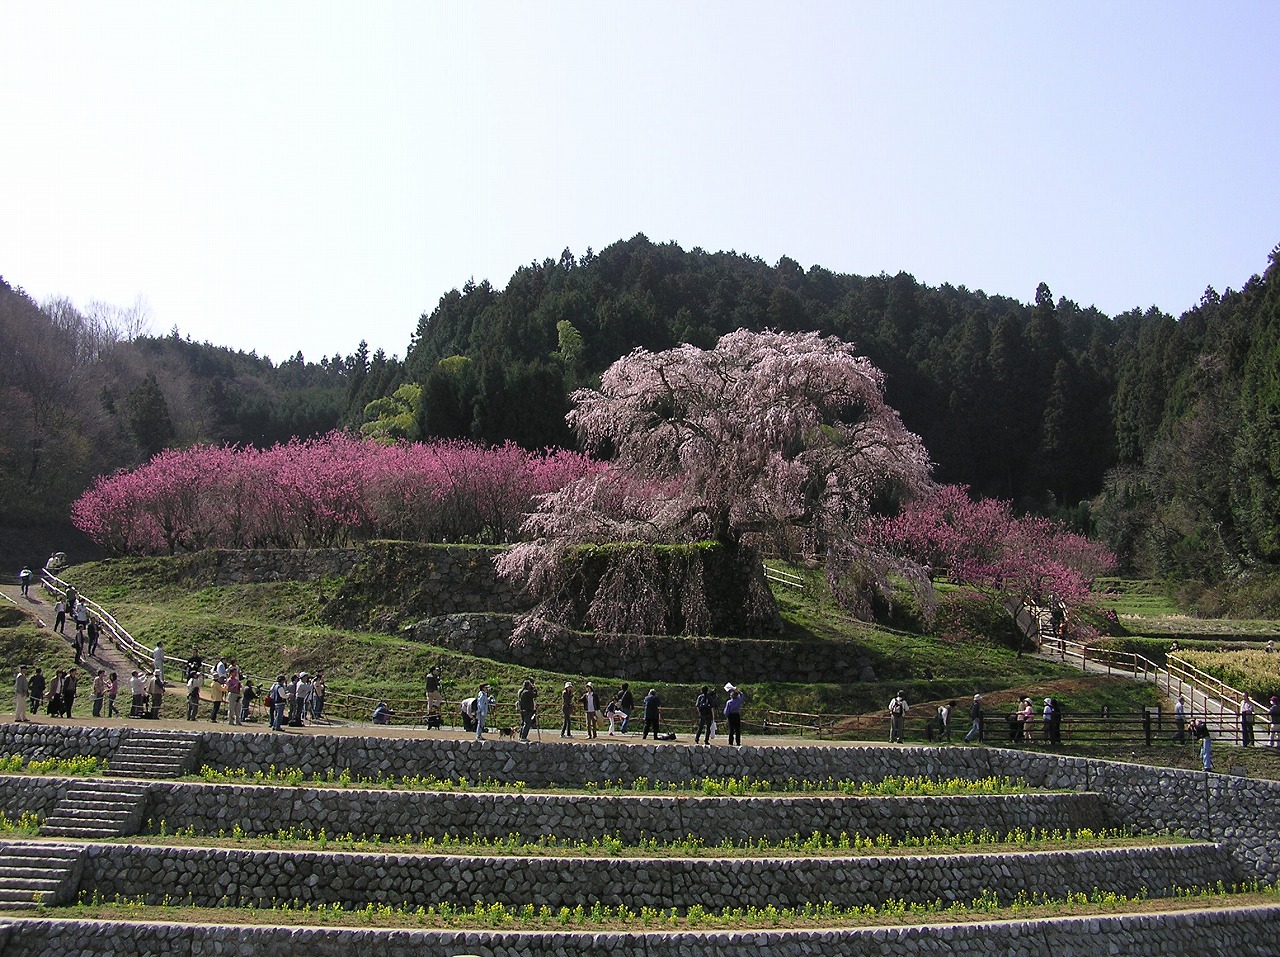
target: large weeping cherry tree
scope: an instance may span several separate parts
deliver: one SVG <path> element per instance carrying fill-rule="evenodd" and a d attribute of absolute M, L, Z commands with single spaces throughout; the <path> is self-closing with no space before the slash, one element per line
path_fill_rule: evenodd
<path fill-rule="evenodd" d="M 847 342 L 816 334 L 738 331 L 721 338 L 713 350 L 686 345 L 662 352 L 635 351 L 615 362 L 603 375 L 599 389 L 575 391 L 569 419 L 585 448 L 610 460 L 611 466 L 545 497 L 524 525 L 528 540 L 499 560 L 502 574 L 524 580 L 541 603 L 523 627 L 526 632 L 541 620 L 565 625 L 572 603 L 566 590 L 582 546 L 627 542 L 673 544 L 712 541 L 737 557 L 749 542 L 768 541 L 810 554 L 841 566 L 868 553 L 859 540 L 874 501 L 887 494 L 911 495 L 929 484 L 929 459 L 919 437 L 907 430 L 884 398 L 883 374 Z M 604 580 L 613 586 L 586 611 L 587 622 L 601 632 L 635 630 L 665 623 L 645 619 L 647 589 L 640 555 L 654 552 L 616 551 L 633 579 L 628 586 L 605 570 Z"/>

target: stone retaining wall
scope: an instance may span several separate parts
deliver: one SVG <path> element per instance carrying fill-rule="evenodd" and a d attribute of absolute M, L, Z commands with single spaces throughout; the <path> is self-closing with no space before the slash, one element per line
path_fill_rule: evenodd
<path fill-rule="evenodd" d="M 1151 831 L 1168 830 L 1201 840 L 1222 841 L 1262 879 L 1280 880 L 1280 842 L 1276 839 L 1271 809 L 1280 804 L 1280 782 L 1165 769 L 989 747 L 843 747 L 695 748 L 679 744 L 529 744 L 490 740 L 483 743 L 436 738 L 368 738 L 349 736 L 202 733 L 202 760 L 217 768 L 300 768 L 309 773 L 348 769 L 355 775 L 368 777 L 431 774 L 439 777 L 523 781 L 534 788 L 552 785 L 576 787 L 608 780 L 630 783 L 643 776 L 651 781 L 700 782 L 702 778 L 749 777 L 780 783 L 791 779 L 876 781 L 890 775 L 916 775 L 936 778 L 1006 776 L 1023 779 L 1034 788 L 1096 791 L 1102 797 L 1109 821 Z M 0 727 L 0 753 L 69 756 L 79 753 L 108 757 L 121 730 L 8 724 Z"/>
<path fill-rule="evenodd" d="M 766 954 L 770 957 L 812 957 L 816 954 L 838 954 L 848 957 L 987 955 L 998 953 L 1007 957 L 1094 957 L 1103 952 L 1134 957 L 1220 957 L 1224 954 L 1247 954 L 1251 957 L 1280 957 L 1275 928 L 1280 918 L 1280 906 L 1248 909 L 1120 916 L 836 930 L 652 933 L 643 934 L 570 932 L 536 934 L 484 931 L 386 931 L 292 927 L 250 927 L 122 923 L 36 919 L 0 921 L 0 951 L 8 957 L 95 957 L 105 952 L 124 957 L 164 954 L 220 954 L 262 957 L 349 957 L 353 954 L 375 953 L 382 957 L 419 957 L 423 954 L 470 954 L 486 957 L 650 957 L 740 957 L 747 954 Z"/>
<path fill-rule="evenodd" d="M 150 786 L 147 814 L 155 831 L 162 820 L 168 833 L 191 827 L 199 835 L 239 829 L 252 836 L 269 836 L 293 826 L 336 837 L 347 833 L 383 838 L 473 835 L 499 840 L 513 833 L 531 842 L 549 834 L 562 841 L 586 841 L 615 835 L 631 845 L 644 838 L 671 842 L 694 834 L 708 845 L 751 838 L 777 842 L 800 835 L 885 835 L 898 839 L 913 835 L 988 830 L 1001 836 L 1017 828 L 1073 829 L 1104 826 L 1107 819 L 1102 800 L 1095 794 L 1037 794 L 903 798 L 782 796 L 726 797 L 456 793 L 156 783 Z"/>
<path fill-rule="evenodd" d="M 263 907 L 286 901 L 360 908 L 372 903 L 414 908 L 439 903 L 568 906 L 601 904 L 662 909 L 679 902 L 717 912 L 732 907 L 795 907 L 827 901 L 844 908 L 902 900 L 912 903 L 973 901 L 987 891 L 1007 903 L 1021 892 L 1059 897 L 1100 887 L 1131 897 L 1145 891 L 1155 896 L 1169 896 L 1175 887 L 1204 886 L 1232 878 L 1231 858 L 1214 845 L 1205 844 L 1026 853 L 744 859 L 633 858 L 599 859 L 245 850 L 90 844 L 85 849 L 79 894 L 121 895 L 156 905 L 168 900 L 202 907 L 255 905 Z"/>
<path fill-rule="evenodd" d="M 511 644 L 514 616 L 477 613 L 458 613 L 427 618 L 414 625 L 413 634 L 417 640 L 467 654 L 538 669 L 560 671 L 566 661 L 572 661 L 579 674 L 620 677 L 644 673 L 652 681 L 717 684 L 729 676 L 741 684 L 765 681 L 857 683 L 869 665 L 854 642 L 807 642 L 680 636 L 630 635 L 606 641 L 593 634 L 561 629 L 553 643 L 534 641 L 519 645 Z"/>

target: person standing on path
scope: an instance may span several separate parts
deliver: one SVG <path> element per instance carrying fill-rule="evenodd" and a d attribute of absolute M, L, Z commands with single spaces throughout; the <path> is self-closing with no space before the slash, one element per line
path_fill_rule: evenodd
<path fill-rule="evenodd" d="M 32 577 L 31 569 L 27 566 L 23 566 L 19 574 L 19 582 L 22 597 L 26 598 L 29 597 L 29 588 Z"/>
<path fill-rule="evenodd" d="M 490 684 L 486 682 L 480 685 L 475 701 L 476 735 L 476 741 L 482 741 L 486 728 L 487 718 L 494 700 L 490 693 Z"/>
<path fill-rule="evenodd" d="M 198 670 L 190 671 L 187 681 L 187 721 L 193 721 L 197 719 L 200 699 L 200 692 L 202 680 Z"/>
<path fill-rule="evenodd" d="M 536 701 L 537 693 L 532 680 L 526 678 L 518 695 L 517 704 L 521 722 L 519 734 L 521 740 L 527 742 L 535 719 L 536 711 Z"/>
<path fill-rule="evenodd" d="M 150 713 L 150 717 L 154 720 L 160 719 L 163 696 L 165 692 L 165 687 L 158 673 L 154 673 L 151 678 L 149 688 L 152 707 Z"/>
<path fill-rule="evenodd" d="M 101 716 L 106 691 L 107 683 L 106 675 L 104 669 L 99 669 L 96 674 L 92 686 L 92 716 L 96 718 Z"/>
<path fill-rule="evenodd" d="M 724 707 L 724 713 L 728 726 L 728 745 L 741 747 L 741 711 L 744 701 L 742 690 L 733 687 L 728 692 L 729 696 Z"/>
<path fill-rule="evenodd" d="M 695 734 L 695 745 L 699 743 L 700 737 L 705 735 L 705 744 L 709 745 L 714 714 L 712 707 L 709 687 L 703 686 L 695 702 L 698 718 L 698 722 Z"/>
<path fill-rule="evenodd" d="M 940 743 L 944 740 L 949 744 L 951 741 L 951 716 L 955 709 L 956 705 L 956 701 L 950 701 L 949 703 L 939 706 L 937 714 L 938 730 L 938 739 Z"/>
<path fill-rule="evenodd" d="M 64 678 L 63 687 L 64 713 L 67 718 L 72 717 L 72 710 L 78 686 L 78 674 L 73 670 L 69 670 Z"/>
<path fill-rule="evenodd" d="M 1186 720 L 1185 707 L 1183 697 L 1179 694 L 1174 710 L 1175 725 L 1176 729 L 1175 738 L 1175 742 L 1180 745 L 1185 744 L 1186 738 Z"/>
<path fill-rule="evenodd" d="M 888 709 L 890 717 L 890 730 L 889 739 L 890 743 L 904 743 L 905 718 L 909 708 L 904 691 L 900 689 L 894 698 L 889 702 Z"/>
<path fill-rule="evenodd" d="M 54 630 L 65 637 L 66 605 L 64 601 L 60 599 L 55 605 L 55 619 Z"/>
<path fill-rule="evenodd" d="M 110 675 L 107 684 L 106 692 L 107 704 L 107 718 L 119 716 L 120 713 L 116 705 L 119 689 L 119 681 L 117 673 L 113 671 Z"/>
<path fill-rule="evenodd" d="M 1243 747 L 1252 747 L 1255 743 L 1254 727 L 1255 717 L 1253 710 L 1253 705 L 1249 692 L 1244 692 L 1240 710 L 1240 718 L 1242 742 Z"/>
<path fill-rule="evenodd" d="M 153 670 L 155 675 L 163 682 L 164 665 L 165 655 L 161 643 L 158 642 L 153 651 Z"/>
<path fill-rule="evenodd" d="M 29 681 L 26 674 L 26 667 L 20 665 L 16 672 L 14 688 L 15 716 L 15 722 L 30 722 L 27 713 L 27 708 L 29 697 Z"/>
<path fill-rule="evenodd" d="M 571 725 L 574 706 L 574 694 L 572 682 L 565 681 L 562 696 L 562 725 L 560 733 L 561 738 L 572 737 Z"/>
<path fill-rule="evenodd" d="M 1207 724 L 1204 720 L 1200 720 L 1195 723 L 1194 736 L 1202 740 L 1200 752 L 1204 772 L 1212 772 L 1212 747 L 1210 733 Z"/>
<path fill-rule="evenodd" d="M 644 722 L 642 739 L 647 739 L 648 733 L 652 730 L 655 742 L 658 738 L 660 722 L 660 700 L 655 689 L 650 689 L 643 702 L 644 712 Z"/>
<path fill-rule="evenodd" d="M 228 720 L 230 725 L 237 726 L 241 724 L 242 686 L 238 670 L 233 668 L 229 673 L 226 686 L 227 696 Z"/>
<path fill-rule="evenodd" d="M 1280 739 L 1280 700 L 1277 696 L 1273 695 L 1270 699 L 1267 711 L 1269 726 L 1269 747 L 1276 748 Z"/>
<path fill-rule="evenodd" d="M 586 731 L 588 739 L 593 739 L 597 737 L 597 713 L 598 707 L 596 695 L 591 682 L 586 682 L 585 692 L 582 698 L 585 720 Z"/>
<path fill-rule="evenodd" d="M 34 673 L 29 679 L 29 713 L 39 714 L 41 708 L 43 704 L 46 680 L 40 667 L 36 667 Z"/>

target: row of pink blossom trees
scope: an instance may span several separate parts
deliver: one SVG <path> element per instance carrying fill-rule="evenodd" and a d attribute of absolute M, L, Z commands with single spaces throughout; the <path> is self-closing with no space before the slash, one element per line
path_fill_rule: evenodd
<path fill-rule="evenodd" d="M 1042 517 L 1014 515 L 1008 502 L 991 499 L 973 500 L 966 486 L 939 486 L 929 494 L 909 501 L 895 517 L 874 519 L 869 523 L 871 543 L 916 562 L 953 581 L 1008 594 L 1029 597 L 1039 605 L 1054 597 L 1072 606 L 1089 600 L 1091 580 L 1115 567 L 1116 558 L 1107 548 Z"/>
<path fill-rule="evenodd" d="M 537 498 L 602 467 L 584 455 L 559 449 L 532 454 L 512 444 L 486 448 L 462 441 L 384 445 L 337 431 L 318 439 L 294 441 L 268 449 L 204 445 L 163 451 L 139 468 L 101 477 L 72 506 L 73 523 L 107 551 L 116 554 L 156 554 L 215 547 L 318 547 L 378 537 L 432 541 L 510 541 Z"/>

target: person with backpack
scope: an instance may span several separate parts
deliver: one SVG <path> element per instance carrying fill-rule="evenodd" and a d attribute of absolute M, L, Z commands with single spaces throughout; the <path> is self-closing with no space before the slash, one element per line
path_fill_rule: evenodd
<path fill-rule="evenodd" d="M 699 743 L 700 736 L 705 735 L 705 744 L 709 745 L 714 721 L 714 714 L 709 686 L 703 686 L 696 700 L 695 705 L 698 717 L 698 722 L 695 734 L 695 744 Z"/>
<path fill-rule="evenodd" d="M 280 673 L 267 694 L 266 701 L 269 713 L 270 726 L 273 731 L 280 731 L 284 716 L 286 676 Z"/>
<path fill-rule="evenodd" d="M 905 717 L 909 709 L 904 690 L 899 690 L 896 695 L 889 703 L 888 710 L 890 717 L 890 732 L 889 739 L 890 743 L 904 743 Z"/>

